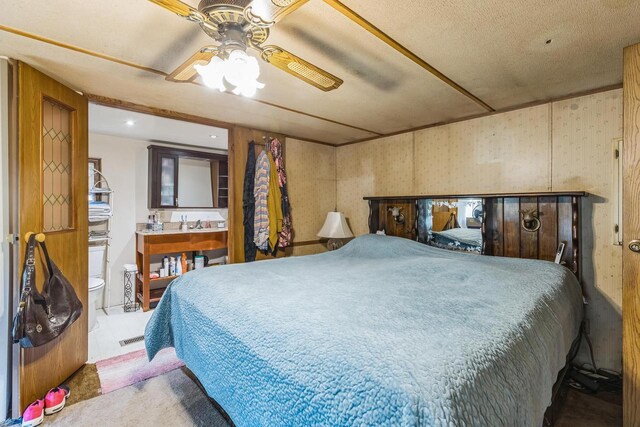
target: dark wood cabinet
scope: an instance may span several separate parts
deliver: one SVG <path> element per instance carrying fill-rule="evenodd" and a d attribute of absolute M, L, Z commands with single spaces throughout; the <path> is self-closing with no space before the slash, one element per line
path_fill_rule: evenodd
<path fill-rule="evenodd" d="M 150 208 L 173 208 L 178 207 L 178 171 L 179 165 L 178 161 L 179 157 L 174 154 L 168 153 L 163 150 L 155 150 L 150 147 L 149 152 L 149 177 L 148 202 Z"/>
<path fill-rule="evenodd" d="M 180 208 L 200 209 L 207 208 L 228 208 L 228 190 L 229 186 L 228 167 L 228 155 L 152 145 L 148 147 L 149 160 L 148 179 L 148 205 L 149 209 Z M 208 173 L 197 182 L 183 182 L 181 187 L 180 177 L 187 179 L 185 174 L 181 174 L 181 163 L 188 161 L 199 161 L 208 165 Z M 192 197 L 187 197 L 185 184 L 194 189 L 190 193 L 205 192 L 207 196 L 207 203 L 194 202 Z"/>
<path fill-rule="evenodd" d="M 217 207 L 222 208 L 228 208 L 229 179 L 228 172 L 228 162 L 219 162 L 218 185 L 217 192 L 218 198 L 217 203 Z"/>

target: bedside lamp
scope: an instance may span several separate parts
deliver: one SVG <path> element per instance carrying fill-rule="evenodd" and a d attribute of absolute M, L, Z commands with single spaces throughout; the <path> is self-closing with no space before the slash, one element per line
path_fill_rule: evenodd
<path fill-rule="evenodd" d="M 329 250 L 334 250 L 342 247 L 344 243 L 342 239 L 353 237 L 353 235 L 346 221 L 345 215 L 341 212 L 328 212 L 325 222 L 321 229 L 317 234 L 318 237 L 329 238 L 327 245 Z"/>

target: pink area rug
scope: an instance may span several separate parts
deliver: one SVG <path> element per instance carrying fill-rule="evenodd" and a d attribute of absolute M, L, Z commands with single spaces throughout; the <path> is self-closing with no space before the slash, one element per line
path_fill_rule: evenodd
<path fill-rule="evenodd" d="M 102 390 L 102 394 L 105 394 L 176 369 L 181 367 L 185 364 L 177 357 L 174 348 L 168 348 L 160 351 L 150 363 L 148 360 L 145 348 L 144 349 L 118 356 L 96 362 L 96 366 Z"/>

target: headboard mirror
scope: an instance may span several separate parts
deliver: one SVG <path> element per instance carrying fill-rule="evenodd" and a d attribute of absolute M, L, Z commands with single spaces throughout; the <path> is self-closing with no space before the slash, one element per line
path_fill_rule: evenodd
<path fill-rule="evenodd" d="M 441 195 L 374 197 L 364 197 L 369 203 L 369 230 L 372 234 L 382 230 L 388 235 L 406 238 L 445 249 L 470 252 L 478 254 L 554 261 L 560 247 L 559 261 L 579 277 L 580 219 L 580 198 L 588 196 L 586 192 L 548 192 L 544 193 L 522 193 L 467 195 Z"/>
<path fill-rule="evenodd" d="M 482 199 L 476 198 L 457 198 L 453 199 L 417 199 L 417 240 L 422 243 L 446 249 L 478 253 L 482 253 Z"/>

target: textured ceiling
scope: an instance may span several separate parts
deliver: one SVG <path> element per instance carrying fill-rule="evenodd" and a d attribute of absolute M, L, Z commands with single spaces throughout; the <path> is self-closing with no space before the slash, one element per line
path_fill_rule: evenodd
<path fill-rule="evenodd" d="M 503 109 L 535 101 L 559 97 L 578 92 L 622 83 L 622 51 L 625 46 L 640 42 L 640 0 L 484 0 L 456 1 L 438 0 L 426 2 L 422 0 L 406 0 L 400 8 L 396 0 L 347 0 L 348 5 L 419 56 L 496 109 Z M 392 15 L 386 12 L 395 7 Z"/>
<path fill-rule="evenodd" d="M 210 149 L 228 150 L 228 130 L 196 123 L 173 119 L 94 104 L 89 104 L 89 132 L 155 142 L 162 142 L 174 144 L 202 147 Z"/>
<path fill-rule="evenodd" d="M 454 90 L 320 0 L 312 0 L 273 28 L 267 44 L 277 44 L 342 78 L 345 83 L 335 91 L 324 93 L 261 61 L 261 80 L 267 84 L 252 101 L 195 85 L 166 82 L 163 76 L 0 30 L 0 54 L 21 59 L 80 91 L 316 140 L 337 144 L 477 114 L 487 111 Z M 622 79 L 622 47 L 640 41 L 640 1 L 621 0 L 507 1 L 439 1 L 345 0 L 345 4 L 496 110 L 619 83 Z M 27 0 L 0 0 L 0 24 L 167 73 L 203 46 L 213 42 L 196 26 L 147 1 Z"/>

